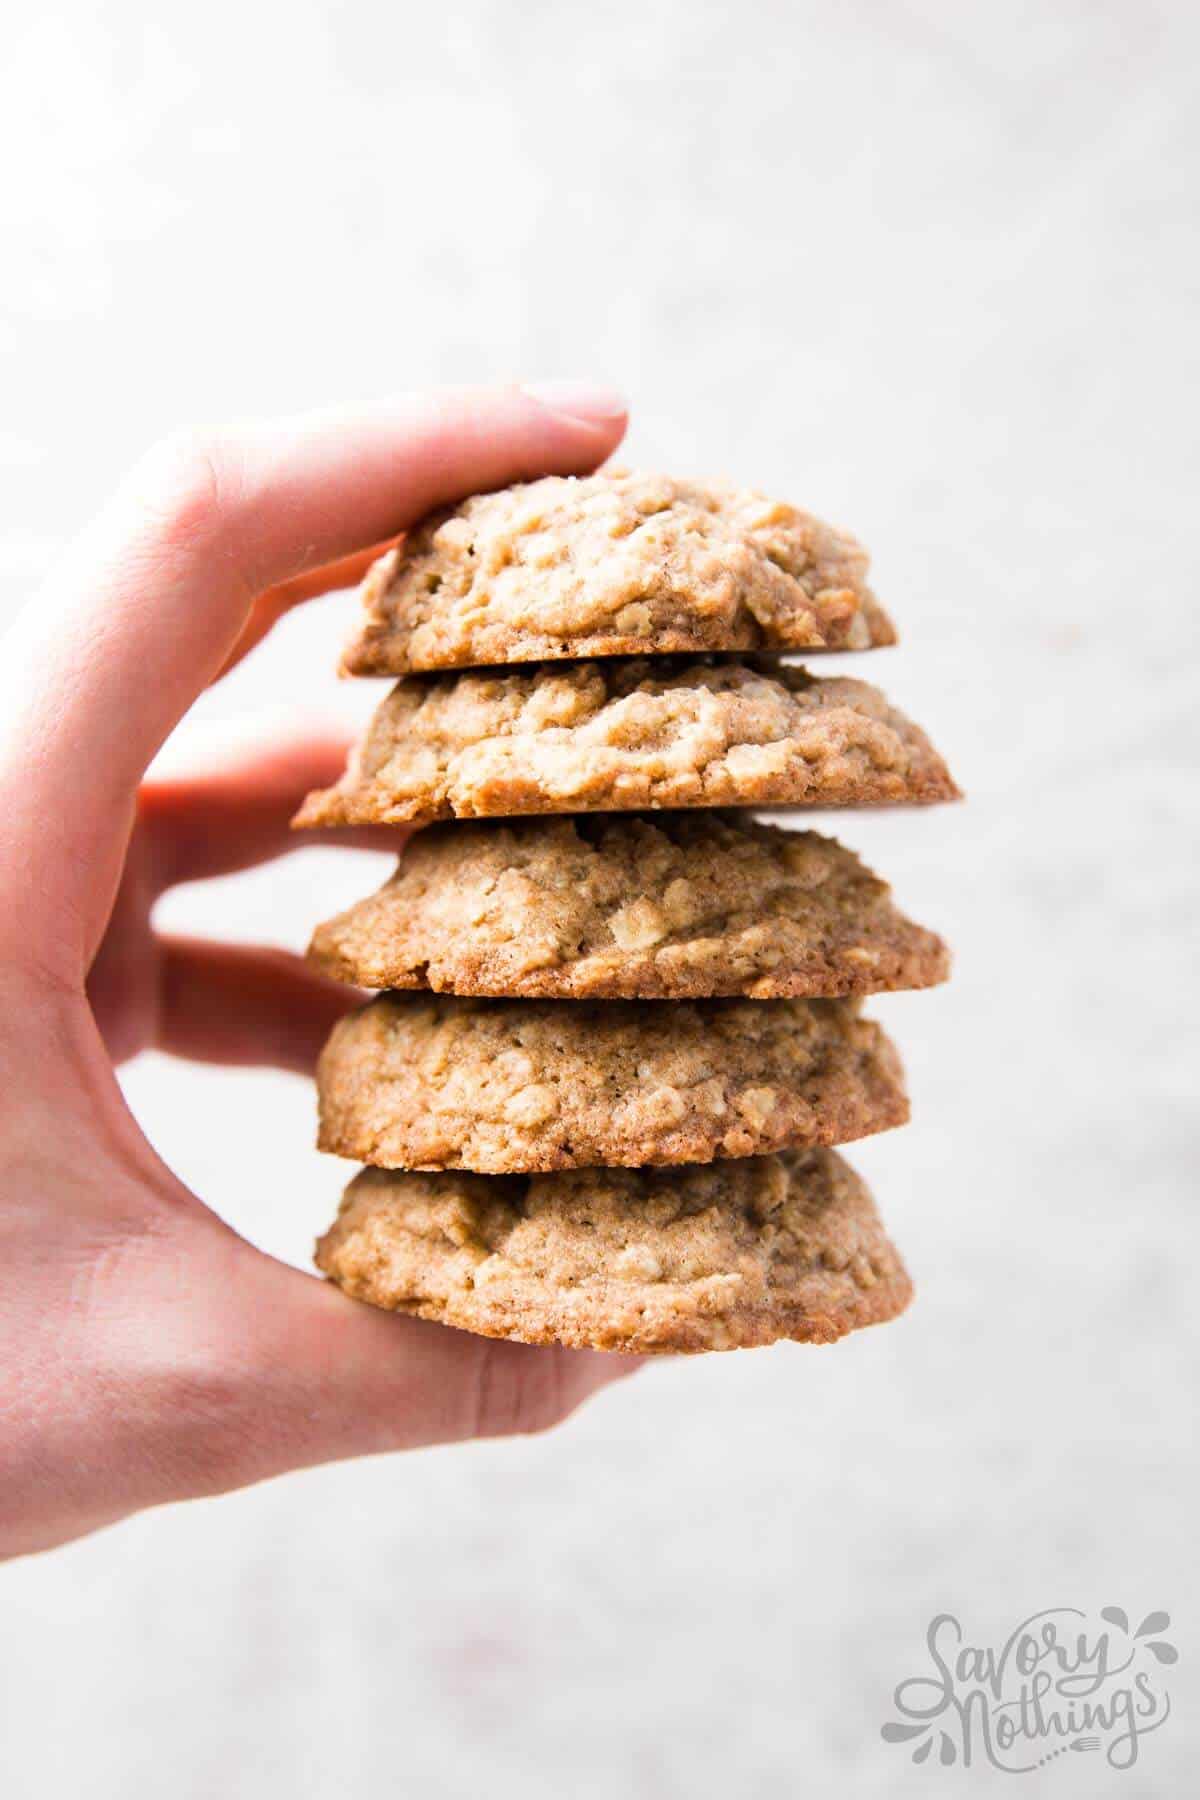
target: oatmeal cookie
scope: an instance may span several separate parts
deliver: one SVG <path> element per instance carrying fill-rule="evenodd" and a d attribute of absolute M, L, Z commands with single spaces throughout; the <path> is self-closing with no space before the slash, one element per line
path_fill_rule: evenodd
<path fill-rule="evenodd" d="M 366 1169 L 348 1186 L 337 1221 L 316 1247 L 318 1268 L 355 1298 L 492 1337 L 635 1352 L 701 1352 L 767 1344 L 782 1338 L 827 1344 L 857 1328 L 894 1318 L 908 1305 L 912 1287 L 901 1260 L 885 1234 L 866 1186 L 842 1159 L 825 1149 L 670 1169 L 592 1169 L 529 1177 L 402 1173 Z"/>
<path fill-rule="evenodd" d="M 324 974 L 359 986 L 529 998 L 694 998 L 727 995 L 767 998 L 847 995 L 930 986 L 947 978 L 950 958 L 943 941 L 896 910 L 888 887 L 843 846 L 816 833 L 784 830 L 740 814 L 699 812 L 646 815 L 605 815 L 432 825 L 407 844 L 396 872 L 381 890 L 316 928 L 308 955 Z"/>
<path fill-rule="evenodd" d="M 696 1162 L 848 1141 L 906 1122 L 908 1106 L 899 1058 L 879 1026 L 859 1017 L 855 1000 L 579 1002 L 481 1000 L 385 994 L 338 1022 L 321 1057 L 318 1072 L 321 1149 L 378 1166 L 423 1169 L 463 1168 L 488 1173 L 527 1172 L 595 1165 L 620 1166 Z"/>
<path fill-rule="evenodd" d="M 851 678 L 815 678 L 802 668 L 755 662 L 642 658 L 407 678 L 382 702 L 340 783 L 309 795 L 295 821 L 298 826 L 422 823 L 442 818 L 723 806 L 837 807 L 932 803 L 958 797 L 955 784 L 928 738 L 871 686 Z"/>
<path fill-rule="evenodd" d="M 353 675 L 394 674 L 552 659 L 667 652 L 860 650 L 896 641 L 893 626 L 866 583 L 868 557 L 854 539 L 797 509 L 735 486 L 610 470 L 584 479 L 554 476 L 470 499 L 426 519 L 374 565 L 363 584 L 364 617 L 342 664 Z"/>

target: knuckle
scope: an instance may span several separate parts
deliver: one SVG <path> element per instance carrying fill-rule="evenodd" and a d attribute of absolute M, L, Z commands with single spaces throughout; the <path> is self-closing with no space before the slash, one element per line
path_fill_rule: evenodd
<path fill-rule="evenodd" d="M 483 1340 L 479 1348 L 472 1393 L 473 1435 L 480 1437 L 503 1437 L 538 1434 L 556 1427 L 573 1411 L 578 1399 L 568 1391 L 563 1378 L 563 1360 L 554 1349 Z"/>
<path fill-rule="evenodd" d="M 230 528 L 236 516 L 244 486 L 242 460 L 233 434 L 211 430 L 189 430 L 173 433 L 159 442 L 145 459 L 146 489 L 154 496 L 164 529 L 172 537 L 184 542 L 209 538 Z"/>

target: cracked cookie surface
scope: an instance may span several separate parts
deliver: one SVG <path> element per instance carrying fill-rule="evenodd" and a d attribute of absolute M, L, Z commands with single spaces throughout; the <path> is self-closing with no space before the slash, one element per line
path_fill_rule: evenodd
<path fill-rule="evenodd" d="M 813 832 L 787 831 L 738 814 L 607 815 L 434 825 L 407 844 L 395 875 L 382 889 L 317 928 L 308 954 L 324 973 L 359 986 L 533 998 L 692 998 L 732 994 L 758 998 L 830 996 L 929 986 L 947 978 L 950 957 L 941 938 L 906 919 L 892 903 L 889 889 L 846 848 Z"/>
<path fill-rule="evenodd" d="M 791 506 L 730 485 L 627 471 L 610 471 L 584 478 L 552 477 L 475 497 L 425 520 L 373 566 L 362 587 L 363 620 L 342 661 L 353 674 L 391 674 L 560 658 L 716 650 L 860 650 L 896 641 L 893 626 L 866 583 L 868 556 L 852 537 Z"/>
<path fill-rule="evenodd" d="M 480 1000 L 385 994 L 337 1023 L 318 1066 L 321 1149 L 389 1168 L 525 1172 L 598 1165 L 625 1166 L 696 1162 L 848 1141 L 906 1122 L 908 1105 L 899 1059 L 887 1036 L 849 1000 L 579 1002 Z"/>
<path fill-rule="evenodd" d="M 336 1221 L 317 1246 L 317 1266 L 350 1296 L 492 1337 L 651 1353 L 699 1352 L 761 1345 L 782 1339 L 824 1343 L 903 1312 L 912 1286 L 860 1177 L 832 1151 L 813 1150 L 674 1169 L 590 1169 L 529 1177 L 400 1173 L 367 1168 L 350 1183 Z"/>
<path fill-rule="evenodd" d="M 440 818 L 726 806 L 835 807 L 931 803 L 956 798 L 959 791 L 929 739 L 874 688 L 851 678 L 816 678 L 801 668 L 756 662 L 633 658 L 407 678 L 384 699 L 338 785 L 309 795 L 295 819 L 298 826 L 429 822 Z"/>

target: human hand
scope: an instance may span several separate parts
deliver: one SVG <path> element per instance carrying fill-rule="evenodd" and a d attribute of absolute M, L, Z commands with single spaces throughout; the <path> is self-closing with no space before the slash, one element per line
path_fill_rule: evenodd
<path fill-rule="evenodd" d="M 596 1352 L 525 1348 L 374 1311 L 258 1252 L 224 1224 L 160 1162 L 124 1104 L 112 1063 L 146 1046 L 214 1060 L 307 1069 L 348 996 L 282 952 L 156 938 L 149 918 L 156 897 L 174 883 L 236 870 L 291 848 L 286 821 L 304 791 L 335 776 L 342 746 L 315 742 L 272 749 L 238 767 L 189 780 L 142 782 L 151 758 L 201 690 L 260 639 L 288 606 L 358 578 L 375 547 L 435 505 L 538 473 L 587 472 L 610 454 L 624 431 L 624 411 L 605 395 L 558 387 L 413 397 L 359 416 L 323 415 L 162 448 L 140 468 L 8 636 L 0 682 L 0 1069 L 0 1256 L 0 1556 L 47 1548 L 161 1502 L 218 1493 L 297 1467 L 362 1454 L 547 1427 L 630 1364 Z"/>

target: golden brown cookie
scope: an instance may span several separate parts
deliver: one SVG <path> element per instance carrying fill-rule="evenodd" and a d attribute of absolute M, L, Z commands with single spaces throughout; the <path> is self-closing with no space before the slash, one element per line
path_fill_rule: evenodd
<path fill-rule="evenodd" d="M 856 1001 L 581 1002 L 481 1000 L 387 994 L 338 1022 L 319 1062 L 320 1148 L 382 1167 L 522 1172 L 594 1165 L 623 1166 L 694 1162 L 849 1141 L 905 1122 L 908 1106 L 899 1058 L 879 1026 L 859 1017 Z"/>
<path fill-rule="evenodd" d="M 423 822 L 442 818 L 738 805 L 832 807 L 930 803 L 958 797 L 952 778 L 926 736 L 867 684 L 847 678 L 818 679 L 802 669 L 763 662 L 660 659 L 534 665 L 522 670 L 409 677 L 383 701 L 340 784 L 309 796 L 295 819 L 298 826 Z"/>
<path fill-rule="evenodd" d="M 424 988 L 459 994 L 539 998 L 691 998 L 740 994 L 760 999 L 844 995 L 929 986 L 947 978 L 950 956 L 941 938 L 906 919 L 893 905 L 889 889 L 846 848 L 815 833 L 781 830 L 739 813 L 608 815 L 442 824 L 423 830 L 407 845 L 395 874 L 383 889 L 318 927 L 308 954 L 324 974 L 372 988 Z"/>
<path fill-rule="evenodd" d="M 317 1245 L 319 1268 L 353 1297 L 492 1337 L 636 1352 L 694 1352 L 763 1345 L 784 1338 L 823 1344 L 901 1313 L 911 1298 L 910 1279 L 880 1222 L 869 1192 L 853 1170 L 829 1150 L 814 1150 L 666 1170 L 589 1169 L 527 1178 L 364 1170 L 349 1184 L 336 1223 Z"/>
<path fill-rule="evenodd" d="M 427 519 L 372 567 L 363 586 L 364 621 L 345 654 L 344 667 L 353 674 L 392 674 L 566 658 L 670 652 L 859 650 L 896 641 L 893 626 L 866 584 L 868 556 L 852 538 L 797 509 L 734 486 L 610 470 L 584 479 L 554 476 L 471 499 Z"/>

